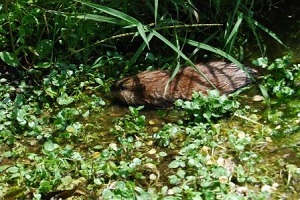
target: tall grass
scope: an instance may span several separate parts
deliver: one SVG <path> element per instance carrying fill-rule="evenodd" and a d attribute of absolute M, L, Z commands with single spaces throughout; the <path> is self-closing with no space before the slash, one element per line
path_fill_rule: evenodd
<path fill-rule="evenodd" d="M 269 35 L 279 43 L 284 45 L 278 37 L 271 31 L 256 21 L 254 18 L 252 9 L 255 9 L 255 3 L 251 1 L 242 2 L 241 0 L 237 1 L 230 7 L 234 8 L 227 14 L 227 20 L 223 25 L 219 23 L 217 15 L 215 15 L 211 24 L 197 24 L 194 22 L 201 20 L 198 13 L 202 12 L 190 2 L 184 5 L 183 1 L 171 1 L 174 5 L 176 20 L 172 20 L 172 9 L 167 9 L 168 4 L 155 1 L 153 6 L 149 0 L 146 4 L 154 17 L 154 23 L 150 25 L 145 23 L 142 19 L 138 19 L 117 10 L 100 5 L 76 0 L 76 1 L 106 14 L 113 19 L 110 21 L 103 21 L 107 18 L 102 15 L 94 15 L 91 19 L 87 13 L 85 18 L 117 25 L 124 29 L 135 28 L 135 31 L 126 34 L 117 35 L 120 37 L 128 37 L 128 35 L 132 35 L 142 37 L 143 43 L 136 50 L 134 55 L 129 62 L 129 66 L 135 63 L 147 46 L 149 49 L 149 44 L 153 38 L 159 39 L 165 46 L 169 48 L 189 65 L 194 65 L 190 58 L 191 55 L 185 55 L 180 47 L 184 46 L 185 44 L 196 47 L 194 52 L 200 49 L 216 54 L 236 64 L 243 69 L 243 65 L 237 59 L 241 59 L 244 52 L 237 52 L 236 49 L 240 49 L 238 43 L 241 39 L 245 41 L 248 39 L 243 34 L 244 31 L 251 32 L 255 38 L 261 55 L 265 54 L 262 41 L 259 35 L 259 29 Z M 197 41 L 187 37 L 179 37 L 180 41 L 176 39 L 182 29 L 187 29 L 195 32 L 206 26 L 206 27 L 217 26 L 222 28 L 218 28 L 205 38 L 202 36 L 203 41 Z M 210 6 L 215 5 L 214 9 L 219 13 L 226 11 L 220 1 L 210 1 Z M 193 16 L 192 20 L 188 21 L 189 24 L 182 24 L 188 22 L 178 21 L 181 19 L 179 12 L 186 13 L 189 17 Z M 165 30 L 170 30 L 171 28 L 175 33 L 173 38 L 169 39 L 170 35 L 165 36 L 158 32 Z M 207 43 L 204 41 L 212 41 L 212 43 L 219 43 L 219 46 L 214 46 Z M 178 64 L 177 67 L 174 71 L 178 71 Z M 229 3 L 227 0 L 224 5 Z M 118 24 L 114 23 L 118 20 Z M 220 20 L 221 23 L 225 20 Z M 181 7 L 184 11 L 180 10 Z"/>
<path fill-rule="evenodd" d="M 242 60 L 244 53 L 243 46 L 248 40 L 249 35 L 253 35 L 261 55 L 265 55 L 265 48 L 259 33 L 264 32 L 279 43 L 284 45 L 272 31 L 258 22 L 253 14 L 256 9 L 260 9 L 265 3 L 268 7 L 274 2 L 269 0 L 253 1 L 248 0 L 244 1 L 239 0 L 235 2 L 212 0 L 205 2 L 196 2 L 179 0 L 163 1 L 156 0 L 134 1 L 102 1 L 98 4 L 76 0 L 68 2 L 40 2 L 6 1 L 2 5 L 1 26 L 3 30 L 0 34 L 0 41 L 3 47 L 0 53 L 0 58 L 7 64 L 16 68 L 23 64 L 27 68 L 34 67 L 38 69 L 51 67 L 51 63 L 59 61 L 82 63 L 91 63 L 106 51 L 124 51 L 118 45 L 126 43 L 133 46 L 132 50 L 133 55 L 128 63 L 129 68 L 137 62 L 145 51 L 154 51 L 160 54 L 162 49 L 170 53 L 166 56 L 177 56 L 174 62 L 193 65 L 194 56 L 203 52 L 211 52 L 242 66 L 238 60 Z M 150 45 L 158 41 L 159 46 Z M 194 51 L 185 50 L 187 46 Z M 125 50 L 123 54 L 129 53 Z"/>

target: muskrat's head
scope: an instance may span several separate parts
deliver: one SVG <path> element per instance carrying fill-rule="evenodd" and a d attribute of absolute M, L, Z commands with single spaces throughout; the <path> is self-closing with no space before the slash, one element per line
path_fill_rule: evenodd
<path fill-rule="evenodd" d="M 147 105 L 151 107 L 165 107 L 169 105 L 169 100 L 165 97 L 171 95 L 167 94 L 164 94 L 166 84 L 167 84 L 170 74 L 167 72 L 159 70 L 153 71 L 145 71 L 133 76 L 125 78 L 117 82 L 113 85 L 112 90 L 115 94 L 116 98 L 129 105 Z"/>
<path fill-rule="evenodd" d="M 128 104 L 129 105 L 141 105 L 145 104 L 144 96 L 144 92 L 145 90 L 138 77 L 139 76 L 133 76 L 131 77 L 127 77 L 121 80 L 115 82 L 112 86 L 111 90 L 113 93 L 115 98 L 120 100 L 124 103 Z"/>

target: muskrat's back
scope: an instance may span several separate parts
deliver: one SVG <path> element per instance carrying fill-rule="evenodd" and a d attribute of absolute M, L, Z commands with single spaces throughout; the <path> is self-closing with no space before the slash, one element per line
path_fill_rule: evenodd
<path fill-rule="evenodd" d="M 171 72 L 159 70 L 151 71 L 145 71 L 133 76 L 122 79 L 115 84 L 117 95 L 120 100 L 130 105 L 149 105 L 157 107 L 166 107 L 171 106 L 174 101 L 178 99 L 183 99 L 190 100 L 194 91 L 206 93 L 206 91 L 215 88 L 206 80 L 209 79 L 214 86 L 219 90 L 221 94 L 226 94 L 231 93 L 240 88 L 245 86 L 251 82 L 251 80 L 245 72 L 234 64 L 233 63 L 217 62 L 211 62 L 207 64 L 199 64 L 195 66 L 205 75 L 206 79 L 192 67 L 187 67 L 179 71 L 178 73 L 169 84 L 166 90 L 167 84 L 171 76 Z M 247 68 L 246 69 L 250 74 L 254 72 Z"/>

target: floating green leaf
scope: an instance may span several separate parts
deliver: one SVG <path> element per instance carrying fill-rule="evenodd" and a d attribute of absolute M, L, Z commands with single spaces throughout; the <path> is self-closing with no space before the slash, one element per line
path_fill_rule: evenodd
<path fill-rule="evenodd" d="M 8 172 L 14 174 L 18 172 L 19 170 L 19 168 L 14 166 L 13 167 L 9 167 L 7 170 Z"/>
<path fill-rule="evenodd" d="M 47 141 L 46 143 L 45 141 L 44 148 L 46 151 L 52 151 L 58 148 L 58 145 L 54 143 L 51 141 Z"/>
<path fill-rule="evenodd" d="M 57 101 L 59 105 L 67 105 L 73 102 L 74 100 L 74 98 L 70 96 L 69 96 L 65 93 L 64 93 L 59 97 L 58 96 Z"/>

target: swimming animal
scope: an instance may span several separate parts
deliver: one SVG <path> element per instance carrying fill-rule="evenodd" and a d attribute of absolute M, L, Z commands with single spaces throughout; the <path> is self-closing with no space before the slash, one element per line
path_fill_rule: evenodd
<path fill-rule="evenodd" d="M 253 74 L 254 70 L 247 68 L 243 70 L 233 63 L 228 63 L 220 61 L 210 62 L 206 64 L 197 64 L 196 68 L 204 74 L 202 75 L 192 67 L 187 67 L 180 70 L 174 78 L 170 81 L 172 73 L 168 71 L 159 70 L 149 71 L 145 71 L 129 77 L 124 78 L 116 82 L 113 87 L 113 91 L 115 92 L 118 99 L 129 105 L 144 105 L 163 108 L 164 107 L 169 107 L 173 105 L 174 101 L 178 99 L 191 100 L 193 92 L 198 91 L 206 94 L 207 90 L 218 89 L 221 94 L 228 94 L 234 92 L 240 88 L 245 86 L 251 82 L 251 79 L 244 70 L 246 70 L 249 74 Z M 210 84 L 208 80 L 210 80 Z"/>

